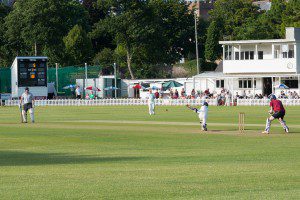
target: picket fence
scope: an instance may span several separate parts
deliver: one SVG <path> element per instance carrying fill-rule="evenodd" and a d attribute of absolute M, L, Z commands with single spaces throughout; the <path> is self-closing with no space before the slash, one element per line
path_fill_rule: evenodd
<path fill-rule="evenodd" d="M 147 105 L 147 99 L 102 99 L 88 100 L 66 99 L 57 99 L 55 100 L 35 100 L 35 106 L 128 106 Z M 204 101 L 200 99 L 155 99 L 155 104 L 158 106 L 183 106 L 188 104 L 194 106 L 198 106 Z M 265 99 L 238 99 L 236 106 L 268 106 L 270 101 L 271 100 Z M 285 106 L 300 106 L 300 99 L 280 99 Z M 5 100 L 5 106 L 19 106 L 19 100 Z M 211 106 L 217 106 L 218 104 L 217 99 L 207 99 L 208 104 Z"/>
<path fill-rule="evenodd" d="M 58 99 L 56 100 L 36 100 L 35 102 L 35 106 L 128 106 L 147 105 L 148 101 L 145 99 L 102 99 L 88 100 L 66 99 Z M 199 105 L 204 101 L 200 99 L 155 99 L 155 104 L 158 106 L 167 106 L 165 105 L 174 106 L 181 106 L 186 105 L 188 104 L 193 106 L 198 105 Z M 5 102 L 5 106 L 18 106 L 19 104 L 19 100 L 6 100 Z M 208 99 L 207 101 L 209 105 L 217 105 L 217 100 L 215 99 Z"/>
<path fill-rule="evenodd" d="M 268 106 L 270 104 L 270 100 L 268 99 L 238 99 L 237 101 L 237 105 L 240 106 Z M 288 106 L 300 106 L 300 99 L 278 99 L 282 101 L 283 105 Z"/>

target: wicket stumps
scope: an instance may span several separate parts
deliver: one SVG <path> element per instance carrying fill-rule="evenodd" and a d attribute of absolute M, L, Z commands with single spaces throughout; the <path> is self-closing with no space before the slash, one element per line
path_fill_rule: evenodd
<path fill-rule="evenodd" d="M 241 112 L 243 113 L 239 113 L 239 133 L 244 133 L 245 129 L 245 113 Z"/>

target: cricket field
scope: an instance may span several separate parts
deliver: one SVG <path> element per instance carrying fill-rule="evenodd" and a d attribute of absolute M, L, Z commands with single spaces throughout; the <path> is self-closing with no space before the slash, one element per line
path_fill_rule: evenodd
<path fill-rule="evenodd" d="M 184 107 L 157 107 L 155 116 L 148 116 L 147 106 L 108 106 L 104 107 L 39 107 L 35 108 L 36 123 L 20 124 L 20 112 L 17 107 L 0 107 L 0 199 L 136 199 L 184 199 L 300 199 L 300 107 L 288 107 L 286 120 L 290 130 L 290 134 L 285 134 L 278 121 L 274 121 L 271 128 L 271 134 L 267 135 L 262 134 L 267 116 L 268 107 L 209 107 L 208 126 L 209 132 L 201 132 L 197 115 Z M 245 134 L 238 133 L 238 112 L 245 112 Z"/>

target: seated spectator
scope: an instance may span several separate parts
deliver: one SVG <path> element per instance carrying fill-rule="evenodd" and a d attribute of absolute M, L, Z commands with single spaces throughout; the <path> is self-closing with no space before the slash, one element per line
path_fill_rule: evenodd
<path fill-rule="evenodd" d="M 173 98 L 174 93 L 173 92 L 172 88 L 170 88 L 170 98 Z"/>
<path fill-rule="evenodd" d="M 241 98 L 239 94 L 237 93 L 239 92 L 236 92 L 235 99 L 240 99 Z"/>
<path fill-rule="evenodd" d="M 245 90 L 243 90 L 240 96 L 240 98 L 244 98 L 242 99 L 246 98 L 246 94 Z"/>
<path fill-rule="evenodd" d="M 299 99 L 299 96 L 297 92 L 295 90 L 293 94 L 295 99 Z"/>
<path fill-rule="evenodd" d="M 179 95 L 178 91 L 179 90 L 175 89 L 174 98 L 177 99 L 178 99 Z"/>
<path fill-rule="evenodd" d="M 246 98 L 249 99 L 253 99 L 253 95 L 252 95 L 250 90 L 249 90 L 247 95 Z"/>
<path fill-rule="evenodd" d="M 203 92 L 207 95 L 211 94 L 210 93 L 209 89 L 207 89 Z"/>
<path fill-rule="evenodd" d="M 94 99 L 95 97 L 95 96 L 92 92 L 89 96 L 89 99 Z"/>
<path fill-rule="evenodd" d="M 279 98 L 286 99 L 287 97 L 285 93 L 283 92 L 285 91 L 281 91 L 281 93 L 279 97 Z"/>
<path fill-rule="evenodd" d="M 186 94 L 184 88 L 182 88 L 181 93 L 181 98 L 185 98 Z"/>
<path fill-rule="evenodd" d="M 194 99 L 196 95 L 195 89 L 192 89 L 191 94 L 191 98 Z"/>
<path fill-rule="evenodd" d="M 154 94 L 156 99 L 158 99 L 160 95 L 157 89 L 156 92 Z"/>

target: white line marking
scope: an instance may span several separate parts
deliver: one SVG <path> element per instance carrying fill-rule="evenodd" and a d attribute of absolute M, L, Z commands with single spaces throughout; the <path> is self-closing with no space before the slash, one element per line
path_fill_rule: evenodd
<path fill-rule="evenodd" d="M 179 122 L 155 121 L 139 121 L 119 120 L 71 120 L 73 121 L 70 120 L 66 121 L 59 121 L 56 123 L 63 123 L 61 122 L 72 123 L 76 122 L 79 123 L 103 123 L 122 124 L 136 124 L 155 125 L 174 125 L 191 126 L 195 126 L 200 125 L 200 123 L 192 122 Z M 208 123 L 208 125 L 215 126 L 238 126 L 238 124 L 230 123 Z M 256 127 L 265 127 L 265 124 L 245 124 L 245 126 Z M 292 125 L 288 127 L 300 128 L 300 125 Z M 272 127 L 281 127 L 281 125 L 279 124 L 273 124 Z"/>

